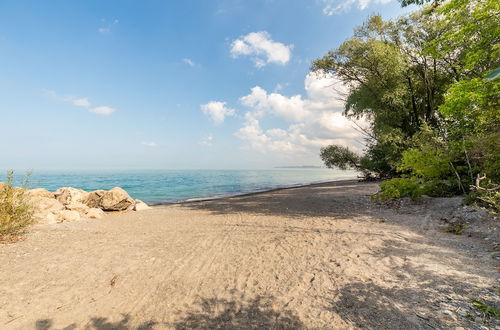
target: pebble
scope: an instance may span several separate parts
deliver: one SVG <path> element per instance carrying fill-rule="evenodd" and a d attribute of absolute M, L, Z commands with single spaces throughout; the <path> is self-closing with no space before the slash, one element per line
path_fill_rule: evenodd
<path fill-rule="evenodd" d="M 446 309 L 442 311 L 444 314 L 448 315 L 453 316 L 453 312 L 452 312 L 449 310 Z"/>
<path fill-rule="evenodd" d="M 481 317 L 475 317 L 474 320 L 476 323 L 482 323 L 483 321 Z"/>

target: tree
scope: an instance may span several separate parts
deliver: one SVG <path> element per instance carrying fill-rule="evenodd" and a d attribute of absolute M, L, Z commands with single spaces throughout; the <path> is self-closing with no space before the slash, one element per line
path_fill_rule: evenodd
<path fill-rule="evenodd" d="M 403 151 L 408 148 L 407 142 L 420 128 L 423 123 L 436 128 L 440 126 L 440 118 L 437 109 L 447 87 L 452 81 L 446 69 L 447 64 L 430 56 L 422 46 L 439 36 L 442 32 L 435 16 L 427 12 L 419 12 L 399 20 L 384 22 L 380 16 L 372 16 L 360 27 L 355 30 L 354 36 L 339 47 L 313 63 L 312 70 L 335 75 L 349 88 L 344 114 L 349 117 L 368 117 L 371 121 L 372 138 L 368 141 L 366 170 L 375 172 L 382 176 L 394 175 L 397 171 L 397 165 Z"/>

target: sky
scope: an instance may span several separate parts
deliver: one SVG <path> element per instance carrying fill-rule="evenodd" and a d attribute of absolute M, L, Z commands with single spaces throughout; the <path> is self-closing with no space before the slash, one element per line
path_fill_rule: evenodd
<path fill-rule="evenodd" d="M 319 149 L 334 142 L 361 152 L 363 141 L 353 123 L 342 116 L 343 105 L 339 98 L 346 89 L 333 77 L 320 76 L 310 72 L 311 63 L 350 37 L 354 28 L 372 14 L 380 14 L 385 18 L 397 17 L 405 12 L 396 0 L 236 0 L 130 1 L 126 0 L 92 1 L 44 1 L 2 0 L 0 8 L 0 169 L 255 169 L 281 166 L 320 165 Z"/>

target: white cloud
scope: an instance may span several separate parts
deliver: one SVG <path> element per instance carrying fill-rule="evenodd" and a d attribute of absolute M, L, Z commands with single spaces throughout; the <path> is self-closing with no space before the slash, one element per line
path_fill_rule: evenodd
<path fill-rule="evenodd" d="M 92 103 L 86 98 L 65 94 L 59 94 L 52 90 L 43 89 L 42 91 L 44 95 L 52 99 L 59 101 L 70 103 L 75 106 L 87 108 L 89 112 L 95 113 L 101 115 L 109 115 L 117 110 L 109 106 L 98 106 L 91 109 Z"/>
<path fill-rule="evenodd" d="M 43 89 L 42 91 L 44 95 L 50 98 L 60 101 L 72 103 L 73 105 L 83 107 L 90 107 L 91 105 L 87 98 L 83 98 L 71 95 L 63 94 L 59 94 L 56 92 L 52 90 Z"/>
<path fill-rule="evenodd" d="M 92 106 L 91 105 L 87 98 L 75 98 L 77 99 L 73 99 L 72 102 L 75 106 L 88 107 Z"/>
<path fill-rule="evenodd" d="M 214 135 L 210 134 L 209 135 L 205 137 L 200 141 L 200 145 L 209 147 L 212 146 L 213 142 L 213 136 Z"/>
<path fill-rule="evenodd" d="M 291 57 L 291 53 L 292 45 L 288 45 L 272 40 L 270 34 L 264 30 L 259 32 L 252 32 L 233 41 L 231 45 L 231 55 L 235 58 L 242 55 L 247 56 L 251 56 L 254 62 L 256 67 L 260 68 L 270 63 L 275 63 L 283 65 L 287 64 Z"/>
<path fill-rule="evenodd" d="M 322 0 L 323 5 L 324 3 L 323 13 L 329 16 L 341 13 L 350 10 L 355 5 L 359 10 L 363 10 L 369 6 L 367 5 L 374 4 L 386 4 L 390 2 L 396 0 Z"/>
<path fill-rule="evenodd" d="M 155 147 L 158 145 L 154 142 L 150 141 L 151 142 L 144 141 L 142 142 L 141 143 L 141 144 L 149 147 Z"/>
<path fill-rule="evenodd" d="M 269 93 L 258 86 L 252 88 L 250 94 L 240 98 L 240 102 L 250 109 L 245 115 L 245 124 L 234 134 L 239 138 L 245 141 L 250 148 L 263 152 L 317 152 L 319 148 L 333 143 L 347 146 L 359 151 L 362 147 L 360 136 L 355 124 L 343 115 L 343 103 L 342 99 L 345 95 L 346 89 L 339 81 L 332 76 L 323 76 L 313 73 L 306 75 L 305 88 L 307 95 L 304 99 L 300 94 L 288 97 L 277 93 Z M 266 130 L 261 127 L 261 121 L 265 120 L 269 116 L 284 120 L 288 125 L 287 129 L 279 128 L 271 128 Z M 365 120 L 361 120 L 356 123 L 362 126 L 366 126 Z"/>
<path fill-rule="evenodd" d="M 213 101 L 206 104 L 200 106 L 201 110 L 212 119 L 215 124 L 220 124 L 224 122 L 226 116 L 235 116 L 235 110 L 227 107 L 225 102 L 221 102 Z"/>
<path fill-rule="evenodd" d="M 97 114 L 106 116 L 111 114 L 116 111 L 114 108 L 107 106 L 100 106 L 93 108 L 89 109 L 89 113 L 90 112 Z"/>
<path fill-rule="evenodd" d="M 116 19 L 115 19 L 111 22 L 106 24 L 106 20 L 105 19 L 101 19 L 101 22 L 104 24 L 98 30 L 98 32 L 102 34 L 106 34 L 110 33 L 113 26 L 119 23 L 120 22 Z"/>
<path fill-rule="evenodd" d="M 182 61 L 192 67 L 193 67 L 197 64 L 194 61 L 188 58 L 183 58 Z"/>

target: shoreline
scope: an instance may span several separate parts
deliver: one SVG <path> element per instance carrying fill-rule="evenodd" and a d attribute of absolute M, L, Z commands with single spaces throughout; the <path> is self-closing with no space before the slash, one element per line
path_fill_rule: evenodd
<path fill-rule="evenodd" d="M 209 197 L 190 198 L 185 200 L 178 200 L 170 202 L 148 203 L 147 202 L 148 206 L 152 207 L 174 205 L 178 205 L 194 203 L 210 201 L 228 199 L 238 197 L 246 197 L 284 190 L 299 188 L 303 188 L 316 186 L 327 185 L 332 185 L 336 186 L 341 184 L 336 183 L 363 183 L 357 178 L 353 178 L 351 179 L 344 179 L 316 182 L 304 184 L 300 184 L 289 186 L 285 186 L 273 188 L 265 188 L 262 190 L 225 195 Z"/>

